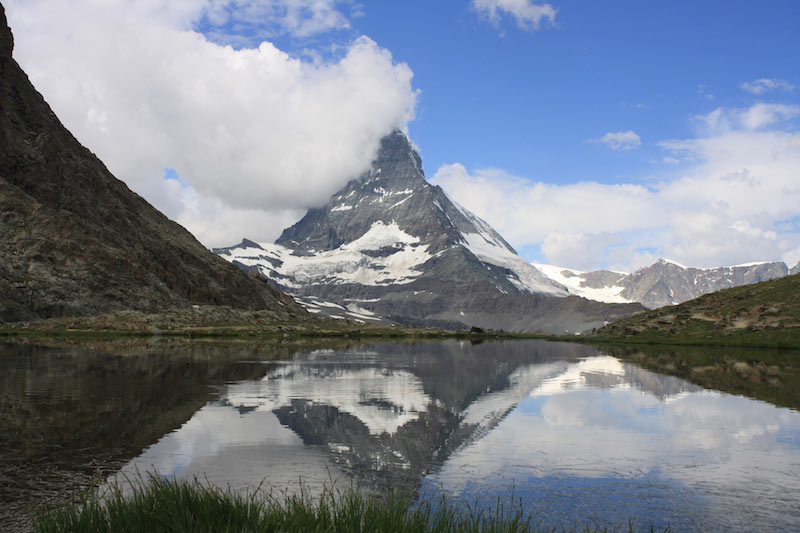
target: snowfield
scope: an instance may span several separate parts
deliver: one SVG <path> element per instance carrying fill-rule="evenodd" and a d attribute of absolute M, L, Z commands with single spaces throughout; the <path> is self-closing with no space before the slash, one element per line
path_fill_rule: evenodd
<path fill-rule="evenodd" d="M 616 285 L 600 288 L 594 288 L 582 286 L 584 279 L 579 276 L 585 272 L 552 265 L 535 263 L 531 265 L 536 268 L 549 278 L 566 287 L 570 293 L 579 296 L 592 300 L 608 303 L 631 303 L 632 301 L 619 295 L 626 287 Z M 627 274 L 620 273 L 621 278 Z"/>
<path fill-rule="evenodd" d="M 421 245 L 419 239 L 403 231 L 395 221 L 387 224 L 378 220 L 359 238 L 336 249 L 307 256 L 294 255 L 290 249 L 274 243 L 261 243 L 256 247 L 231 248 L 229 255 L 223 255 L 227 260 L 258 268 L 263 275 L 279 281 L 288 288 L 298 288 L 305 285 L 325 283 L 354 283 L 371 286 L 405 284 L 410 283 L 422 273 L 415 269 L 431 258 L 427 245 Z M 392 252 L 384 257 L 374 257 L 363 252 L 385 251 Z"/>
<path fill-rule="evenodd" d="M 461 232 L 465 247 L 471 251 L 480 261 L 512 271 L 516 276 L 508 276 L 508 280 L 522 292 L 538 293 L 553 296 L 564 297 L 569 295 L 567 288 L 555 280 L 550 279 L 514 251 L 490 225 L 448 197 L 453 204 L 473 225 L 477 232 Z"/>

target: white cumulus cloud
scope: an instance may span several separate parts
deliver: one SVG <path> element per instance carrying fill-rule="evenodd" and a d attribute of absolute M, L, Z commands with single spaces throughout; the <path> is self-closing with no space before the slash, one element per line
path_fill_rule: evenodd
<path fill-rule="evenodd" d="M 211 17 L 229 31 L 253 9 L 269 17 L 274 10 L 286 31 L 306 33 L 343 23 L 331 9 L 339 2 L 227 0 L 131 1 L 123 0 L 55 2 L 44 0 L 6 0 L 7 14 L 16 38 L 15 57 L 60 118 L 82 143 L 96 153 L 115 175 L 210 246 L 231 244 L 244 236 L 258 240 L 270 240 L 308 207 L 322 204 L 335 191 L 368 167 L 381 137 L 395 128 L 404 128 L 413 117 L 417 94 L 411 84 L 413 72 L 366 36 L 351 41 L 334 60 L 306 61 L 293 57 L 265 41 L 256 48 L 237 49 L 215 43 L 192 29 L 195 22 Z M 164 179 L 165 168 L 174 168 L 181 180 Z"/>
<path fill-rule="evenodd" d="M 758 130 L 793 118 L 800 115 L 800 106 L 796 105 L 776 104 L 759 102 L 747 108 L 718 108 L 706 115 L 696 115 L 694 119 L 705 125 L 710 132 L 722 132 L 734 130 Z"/>
<path fill-rule="evenodd" d="M 207 0 L 201 12 L 200 21 L 205 27 L 205 32 L 212 40 L 243 45 L 252 42 L 252 35 L 258 35 L 262 37 L 273 37 L 286 34 L 302 38 L 333 30 L 349 28 L 349 21 L 339 8 L 339 4 L 346 5 L 351 4 L 351 0 Z"/>
<path fill-rule="evenodd" d="M 605 184 L 590 181 L 561 185 L 528 180 L 496 169 L 468 170 L 459 163 L 442 166 L 431 181 L 440 185 L 457 201 L 489 222 L 516 247 L 538 246 L 549 263 L 586 270 L 602 267 L 629 271 L 649 263 L 658 257 L 667 257 L 691 266 L 706 267 L 737 264 L 761 260 L 788 260 L 791 267 L 800 255 L 800 232 L 782 222 L 800 218 L 800 133 L 776 130 L 751 129 L 739 122 L 738 128 L 718 130 L 703 137 L 659 142 L 669 157 L 691 162 L 679 172 L 649 184 Z"/>
<path fill-rule="evenodd" d="M 516 20 L 518 26 L 525 30 L 535 30 L 539 28 L 543 21 L 549 21 L 551 24 L 555 22 L 557 11 L 553 6 L 547 3 L 538 4 L 528 0 L 472 0 L 473 9 L 486 16 L 495 24 L 499 23 L 502 13 L 511 16 Z"/>
<path fill-rule="evenodd" d="M 630 129 L 626 131 L 610 132 L 599 138 L 591 139 L 590 142 L 602 144 L 613 150 L 630 150 L 641 147 L 642 142 L 640 136 Z"/>
<path fill-rule="evenodd" d="M 779 91 L 792 92 L 795 87 L 790 83 L 784 80 L 775 78 L 762 78 L 753 81 L 740 83 L 740 85 L 743 90 L 750 93 L 758 95 L 772 91 Z"/>

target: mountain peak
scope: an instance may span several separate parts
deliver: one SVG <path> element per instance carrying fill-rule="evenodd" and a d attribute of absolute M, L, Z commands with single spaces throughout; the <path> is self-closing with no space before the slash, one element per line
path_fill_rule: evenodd
<path fill-rule="evenodd" d="M 372 167 L 381 168 L 381 164 L 388 164 L 394 167 L 405 164 L 410 165 L 408 175 L 416 174 L 416 177 L 424 179 L 424 175 L 421 158 L 416 148 L 408 135 L 397 129 L 382 138 L 380 144 L 377 156 Z"/>
<path fill-rule="evenodd" d="M 656 261 L 655 265 L 672 265 L 677 267 L 681 269 L 686 269 L 690 268 L 688 267 L 670 259 L 661 258 Z"/>
<path fill-rule="evenodd" d="M 295 249 L 302 253 L 315 250 L 332 250 L 365 234 L 376 220 L 388 224 L 395 220 L 412 217 L 406 209 L 415 201 L 407 202 L 415 194 L 431 188 L 425 179 L 419 154 L 406 134 L 399 130 L 395 130 L 381 139 L 378 151 L 370 169 L 351 181 L 342 189 L 333 195 L 324 207 L 310 209 L 299 222 L 283 231 L 275 243 Z"/>
<path fill-rule="evenodd" d="M 0 4 L 0 57 L 7 58 L 11 58 L 14 44 L 13 35 L 7 21 L 4 8 L 2 4 Z"/>
<path fill-rule="evenodd" d="M 382 139 L 371 169 L 347 183 L 325 206 L 309 210 L 299 222 L 284 231 L 276 242 L 255 247 L 233 247 L 215 250 L 223 257 L 248 271 L 257 271 L 300 298 L 312 313 L 327 313 L 334 318 L 351 318 L 364 321 L 385 318 L 398 322 L 455 327 L 474 326 L 529 331 L 563 332 L 590 329 L 605 321 L 643 309 L 638 305 L 613 306 L 570 297 L 565 286 L 553 281 L 521 257 L 488 223 L 451 200 L 440 187 L 429 184 L 425 179 L 418 151 L 405 133 L 395 130 Z"/>

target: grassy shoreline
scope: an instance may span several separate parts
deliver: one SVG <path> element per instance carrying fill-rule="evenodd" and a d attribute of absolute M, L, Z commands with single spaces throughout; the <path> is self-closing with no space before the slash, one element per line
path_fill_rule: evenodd
<path fill-rule="evenodd" d="M 587 344 L 598 347 L 639 345 L 648 346 L 737 348 L 794 350 L 800 350 L 800 331 L 789 335 L 750 335 L 746 333 L 735 335 L 715 337 L 695 337 L 680 335 L 645 334 L 615 337 L 600 335 L 560 335 L 498 331 L 449 330 L 406 326 L 338 327 L 320 327 L 312 329 L 294 326 L 285 326 L 276 330 L 260 328 L 249 328 L 245 325 L 236 325 L 155 331 L 136 329 L 81 329 L 50 327 L 36 327 L 0 326 L 0 339 L 27 338 L 109 339 L 120 338 L 149 338 L 153 337 L 199 339 L 205 338 L 255 340 L 286 339 L 313 339 L 416 340 L 433 340 L 456 339 L 479 341 L 494 340 L 532 339 Z"/>
<path fill-rule="evenodd" d="M 196 330 L 192 329 L 156 332 L 133 330 L 51 329 L 27 328 L 23 329 L 0 327 L 0 338 L 29 337 L 103 338 L 147 337 L 263 339 L 300 338 L 338 339 L 342 338 L 365 339 L 481 339 L 538 339 L 558 341 L 574 341 L 575 337 L 564 337 L 552 335 L 518 333 L 502 331 L 475 332 L 468 330 L 444 330 L 404 327 L 388 328 L 317 329 L 313 330 L 297 329 L 290 329 L 279 331 L 246 330 L 222 327 L 211 329 Z"/>
<path fill-rule="evenodd" d="M 485 339 L 536 338 L 557 339 L 552 335 L 525 334 L 477 328 L 466 330 L 455 330 L 433 327 L 361 323 L 347 319 L 342 320 L 313 318 L 298 320 L 285 320 L 269 312 L 237 310 L 225 307 L 206 306 L 194 309 L 181 309 L 169 310 L 162 313 L 146 313 L 135 311 L 119 311 L 101 315 L 57 318 L 27 322 L 0 324 L 0 338 L 25 337 L 111 338 L 128 337 L 223 338 L 260 339 L 310 338 L 393 339 Z"/>
<path fill-rule="evenodd" d="M 552 340 L 560 340 L 585 343 L 595 346 L 653 346 L 690 347 L 767 349 L 788 350 L 800 350 L 800 330 L 796 334 L 786 335 L 748 335 L 747 333 L 736 335 L 717 337 L 693 337 L 681 335 L 669 335 L 647 334 L 625 337 L 609 337 L 597 335 L 593 335 L 569 339 L 564 338 Z"/>

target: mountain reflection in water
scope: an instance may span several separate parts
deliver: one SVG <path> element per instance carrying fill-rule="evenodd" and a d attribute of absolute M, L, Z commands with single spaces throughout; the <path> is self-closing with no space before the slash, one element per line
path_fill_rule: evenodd
<path fill-rule="evenodd" d="M 534 377 L 555 375 L 570 362 L 597 354 L 592 348 L 580 345 L 535 343 L 489 343 L 473 345 L 467 342 L 449 341 L 419 344 L 382 344 L 348 350 L 319 350 L 295 356 L 293 360 L 268 371 L 262 379 L 228 384 L 217 402 L 209 403 L 179 430 L 165 437 L 122 470 L 125 475 L 155 468 L 161 473 L 205 477 L 211 482 L 239 487 L 252 486 L 263 481 L 278 489 L 297 488 L 299 480 L 307 490 L 319 490 L 322 485 L 354 477 L 365 489 L 382 490 L 389 486 L 403 490 L 415 490 L 422 476 L 442 462 L 453 450 L 484 434 L 530 390 L 527 385 Z M 230 472 L 244 472 L 241 478 Z"/>
<path fill-rule="evenodd" d="M 313 495 L 323 484 L 356 482 L 366 491 L 393 489 L 416 491 L 423 496 L 445 493 L 450 501 L 495 507 L 498 496 L 508 505 L 512 496 L 543 526 L 627 526 L 630 518 L 636 526 L 701 530 L 800 528 L 800 413 L 761 402 L 703 389 L 684 380 L 651 372 L 583 345 L 540 341 L 466 342 L 352 344 L 315 350 L 240 346 L 223 358 L 191 357 L 184 365 L 190 379 L 182 380 L 176 368 L 179 350 L 162 359 L 151 355 L 147 375 L 170 376 L 161 390 L 142 376 L 142 361 L 117 358 L 116 384 L 132 380 L 126 391 L 149 383 L 150 403 L 138 400 L 139 409 L 163 412 L 156 420 L 174 420 L 190 405 L 198 406 L 170 431 L 154 434 L 152 421 L 142 414 L 133 418 L 152 445 L 134 447 L 120 473 L 128 477 L 155 468 L 161 475 L 203 479 L 221 486 L 250 489 L 260 485 L 293 492 L 302 484 Z M 116 424 L 119 435 L 131 435 L 120 412 L 104 406 L 116 419 L 84 416 L 83 424 Z M 62 354 L 56 369 L 63 373 L 70 356 Z"/>

